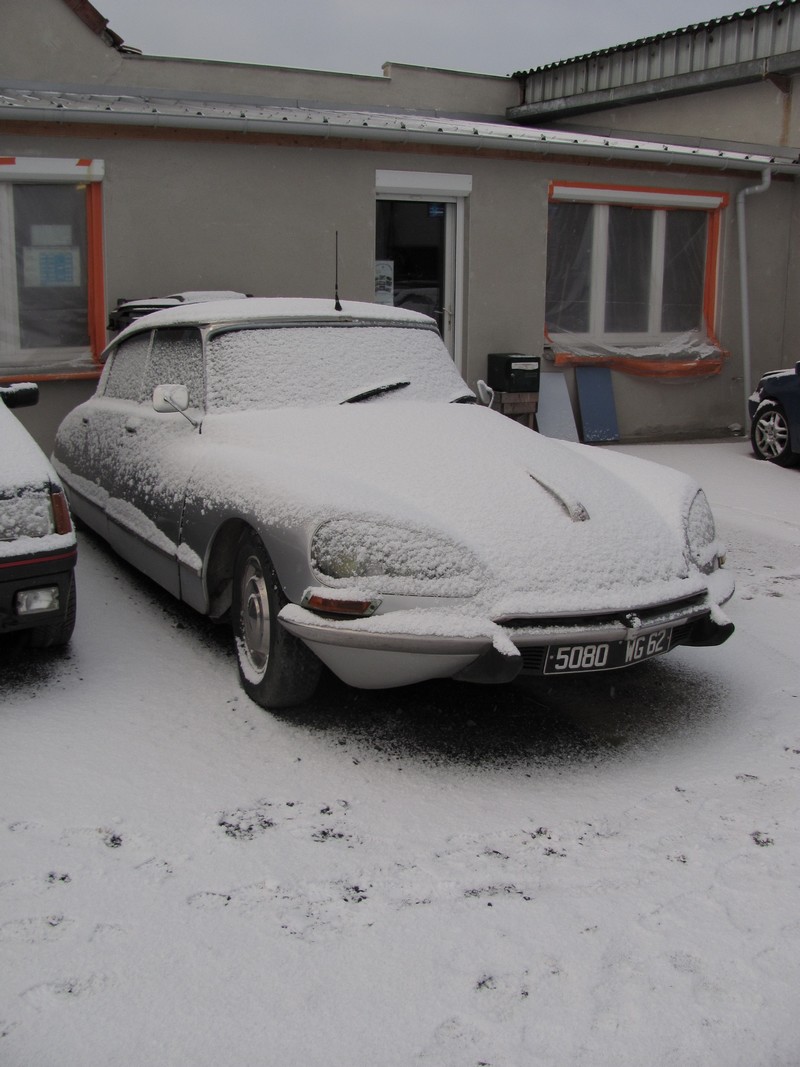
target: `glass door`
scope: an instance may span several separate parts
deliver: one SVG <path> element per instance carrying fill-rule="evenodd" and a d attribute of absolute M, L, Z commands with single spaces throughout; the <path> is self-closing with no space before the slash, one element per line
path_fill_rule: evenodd
<path fill-rule="evenodd" d="M 454 203 L 442 200 L 378 197 L 376 214 L 375 285 L 375 301 L 421 312 L 433 317 L 450 353 L 455 354 L 454 327 L 455 280 Z"/>

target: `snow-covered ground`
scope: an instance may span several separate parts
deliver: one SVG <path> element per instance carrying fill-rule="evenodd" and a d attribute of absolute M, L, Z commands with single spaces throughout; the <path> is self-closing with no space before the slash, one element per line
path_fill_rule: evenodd
<path fill-rule="evenodd" d="M 627 672 L 494 689 L 443 683 L 369 694 L 327 681 L 311 705 L 294 714 L 262 712 L 241 693 L 227 637 L 175 604 L 85 535 L 80 544 L 78 626 L 69 652 L 0 664 L 0 1063 L 9 1067 L 244 1067 L 622 1065 L 727 1067 L 800 1064 L 800 817 L 800 472 L 756 462 L 744 441 L 623 448 L 694 474 L 706 488 L 739 585 L 729 610 L 738 632 L 721 648 L 683 649 Z"/>

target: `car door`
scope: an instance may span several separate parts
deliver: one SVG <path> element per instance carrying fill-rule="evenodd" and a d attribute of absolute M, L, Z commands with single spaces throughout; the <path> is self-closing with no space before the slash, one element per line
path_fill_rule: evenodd
<path fill-rule="evenodd" d="M 118 445 L 124 420 L 137 409 L 151 337 L 150 331 L 129 338 L 110 351 L 95 395 L 68 414 L 59 428 L 54 454 L 68 488 L 71 506 L 78 517 L 104 538 L 108 538 L 108 507 L 110 495 L 118 494 L 116 467 Z"/>
<path fill-rule="evenodd" d="M 178 597 L 180 588 L 177 552 L 187 479 L 197 459 L 199 440 L 198 426 L 203 400 L 202 341 L 197 328 L 169 327 L 148 333 L 140 378 L 132 374 L 115 375 L 113 365 L 110 369 L 105 408 L 98 419 L 98 434 L 104 454 L 98 461 L 108 493 L 106 507 L 108 540 L 119 554 Z M 182 384 L 188 388 L 190 409 L 188 416 L 180 412 L 156 412 L 151 401 L 155 385 Z M 116 358 L 128 363 L 125 352 L 117 352 Z M 141 361 L 141 352 L 136 353 L 137 364 Z M 126 396 L 108 395 L 125 391 Z"/>

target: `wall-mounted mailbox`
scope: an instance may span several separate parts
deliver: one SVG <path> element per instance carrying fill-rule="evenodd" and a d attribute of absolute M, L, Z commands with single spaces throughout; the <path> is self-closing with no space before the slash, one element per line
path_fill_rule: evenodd
<path fill-rule="evenodd" d="M 540 358 L 522 354 L 510 353 L 494 353 L 487 356 L 487 383 L 493 389 L 500 392 L 515 392 L 538 393 L 540 376 Z"/>

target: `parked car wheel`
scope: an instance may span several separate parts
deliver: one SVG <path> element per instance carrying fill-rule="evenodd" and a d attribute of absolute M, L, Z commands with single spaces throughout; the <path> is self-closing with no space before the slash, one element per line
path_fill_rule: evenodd
<path fill-rule="evenodd" d="M 790 450 L 790 433 L 787 418 L 781 406 L 774 401 L 769 400 L 763 402 L 758 408 L 752 420 L 751 437 L 753 451 L 759 459 L 767 460 L 782 466 L 790 466 L 797 463 L 799 457 Z"/>
<path fill-rule="evenodd" d="M 73 633 L 76 619 L 76 582 L 74 572 L 70 579 L 68 590 L 67 608 L 63 616 L 55 622 L 51 624 L 30 629 L 29 646 L 33 648 L 47 648 L 67 645 Z"/>
<path fill-rule="evenodd" d="M 313 695 L 318 683 L 322 665 L 315 655 L 296 638 L 289 634 L 277 621 L 278 612 L 287 603 L 274 569 L 261 541 L 252 530 L 241 538 L 235 560 L 233 599 L 233 625 L 239 670 L 243 688 L 254 701 L 266 708 L 287 707 L 302 703 Z"/>

